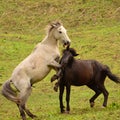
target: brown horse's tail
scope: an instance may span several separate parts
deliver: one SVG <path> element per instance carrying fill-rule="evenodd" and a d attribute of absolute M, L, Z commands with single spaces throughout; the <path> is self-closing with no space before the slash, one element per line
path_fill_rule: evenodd
<path fill-rule="evenodd" d="M 19 99 L 17 98 L 17 94 L 16 93 L 12 88 L 10 85 L 11 84 L 11 80 L 6 81 L 3 85 L 2 91 L 2 95 L 8 99 L 16 103 L 19 103 Z"/>
<path fill-rule="evenodd" d="M 105 66 L 105 71 L 107 76 L 113 81 L 117 83 L 120 83 L 120 78 L 111 72 L 108 66 Z"/>

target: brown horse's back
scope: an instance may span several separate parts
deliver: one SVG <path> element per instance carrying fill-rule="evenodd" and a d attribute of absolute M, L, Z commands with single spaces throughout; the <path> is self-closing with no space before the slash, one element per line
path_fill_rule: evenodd
<path fill-rule="evenodd" d="M 94 62 L 96 61 L 90 60 L 75 60 L 71 66 L 72 67 L 67 67 L 64 74 L 64 80 L 69 80 L 69 81 L 71 85 L 80 86 L 84 85 L 89 84 L 94 76 L 93 77 L 94 73 L 93 75 L 94 69 Z"/>

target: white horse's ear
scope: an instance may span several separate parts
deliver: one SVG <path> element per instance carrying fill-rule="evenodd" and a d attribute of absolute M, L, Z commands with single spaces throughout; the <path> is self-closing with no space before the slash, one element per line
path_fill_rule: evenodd
<path fill-rule="evenodd" d="M 60 22 L 54 22 L 50 24 L 52 25 L 51 26 L 55 28 L 59 27 L 61 24 Z"/>
<path fill-rule="evenodd" d="M 52 27 L 57 28 L 57 25 L 55 24 L 51 24 Z"/>

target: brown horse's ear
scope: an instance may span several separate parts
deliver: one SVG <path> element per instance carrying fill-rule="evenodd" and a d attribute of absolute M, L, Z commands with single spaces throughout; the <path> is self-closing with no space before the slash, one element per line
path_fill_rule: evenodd
<path fill-rule="evenodd" d="M 72 54 L 74 56 L 78 56 L 79 55 L 74 48 L 69 48 L 69 50 Z"/>
<path fill-rule="evenodd" d="M 75 53 L 73 56 L 78 56 L 80 54 Z"/>
<path fill-rule="evenodd" d="M 79 54 L 76 53 L 74 56 L 78 56 Z"/>

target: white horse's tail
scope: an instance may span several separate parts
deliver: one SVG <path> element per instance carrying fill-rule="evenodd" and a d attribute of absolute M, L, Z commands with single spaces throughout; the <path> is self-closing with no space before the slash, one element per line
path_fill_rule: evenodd
<path fill-rule="evenodd" d="M 20 102 L 18 98 L 17 99 L 17 94 L 16 93 L 12 88 L 10 85 L 11 84 L 11 80 L 7 80 L 3 85 L 2 91 L 2 95 L 6 97 L 8 99 L 18 104 Z"/>

